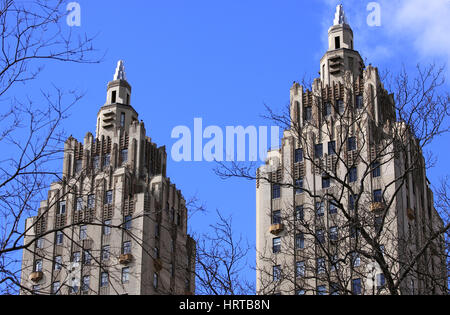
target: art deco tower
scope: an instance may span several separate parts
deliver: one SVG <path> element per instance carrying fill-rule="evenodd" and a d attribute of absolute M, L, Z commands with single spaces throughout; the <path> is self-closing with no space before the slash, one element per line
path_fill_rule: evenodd
<path fill-rule="evenodd" d="M 131 105 L 131 86 L 127 81 L 123 62 L 119 61 L 113 81 L 108 83 L 106 102 L 98 111 L 96 134 L 87 133 L 82 144 L 72 137 L 65 142 L 62 180 L 51 185 L 47 200 L 42 201 L 37 216 L 27 219 L 25 243 L 30 245 L 23 251 L 22 274 L 22 294 L 182 294 L 191 294 L 195 291 L 193 274 L 195 249 L 195 243 L 187 234 L 187 211 L 184 198 L 181 193 L 166 175 L 166 147 L 159 147 L 147 137 L 144 123 L 138 120 L 138 114 Z"/>
<path fill-rule="evenodd" d="M 314 80 L 309 90 L 295 82 L 290 91 L 290 128 L 284 132 L 281 148 L 269 152 L 266 164 L 259 168 L 256 193 L 257 294 L 387 294 L 393 291 L 399 294 L 441 294 L 446 286 L 445 252 L 442 237 L 432 238 L 444 225 L 434 206 L 433 195 L 426 174 L 424 157 L 417 140 L 405 123 L 397 120 L 393 95 L 386 91 L 375 67 L 365 65 L 360 55 L 354 48 L 353 33 L 341 5 L 337 9 L 334 21 L 328 32 L 328 49 L 320 61 L 320 77 Z"/>

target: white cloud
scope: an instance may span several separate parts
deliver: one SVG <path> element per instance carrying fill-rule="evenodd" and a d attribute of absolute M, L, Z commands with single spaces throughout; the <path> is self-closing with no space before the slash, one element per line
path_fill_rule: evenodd
<path fill-rule="evenodd" d="M 382 3 L 382 11 L 385 16 L 383 19 L 386 27 L 384 28 L 396 36 L 402 36 L 413 41 L 415 50 L 425 57 L 436 57 L 441 56 L 450 61 L 450 0 L 420 0 L 388 1 L 384 0 Z"/>
<path fill-rule="evenodd" d="M 379 63 L 398 54 L 408 53 L 412 60 L 424 59 L 447 64 L 447 73 L 450 77 L 450 0 L 369 0 L 361 2 L 360 0 L 322 0 L 323 4 L 330 9 L 324 12 L 322 25 L 329 27 L 337 4 L 343 3 L 344 9 L 348 16 L 349 22 L 355 33 L 355 46 L 369 62 Z M 376 2 L 380 4 L 381 10 L 381 27 L 369 27 L 365 21 L 369 12 L 366 7 L 369 2 Z M 374 46 L 373 36 L 380 40 Z"/>

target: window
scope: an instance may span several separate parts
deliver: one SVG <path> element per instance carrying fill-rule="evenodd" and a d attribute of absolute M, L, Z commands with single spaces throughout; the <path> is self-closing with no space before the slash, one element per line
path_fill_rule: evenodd
<path fill-rule="evenodd" d="M 336 143 L 335 141 L 332 141 L 328 142 L 328 155 L 336 155 Z"/>
<path fill-rule="evenodd" d="M 59 209 L 58 214 L 60 214 L 61 215 L 66 213 L 66 201 L 60 201 L 59 204 Z"/>
<path fill-rule="evenodd" d="M 282 276 L 281 267 L 280 265 L 275 265 L 277 266 L 273 266 L 273 281 L 276 282 L 281 280 Z"/>
<path fill-rule="evenodd" d="M 176 249 L 176 239 L 172 239 L 171 246 L 171 253 L 174 253 Z"/>
<path fill-rule="evenodd" d="M 99 169 L 100 165 L 99 160 L 99 155 L 98 157 L 97 155 L 93 157 L 93 169 L 95 170 Z"/>
<path fill-rule="evenodd" d="M 103 272 L 101 273 L 100 282 L 100 287 L 104 287 L 103 288 L 108 286 L 109 278 L 109 276 L 107 272 Z"/>
<path fill-rule="evenodd" d="M 295 192 L 296 194 L 300 194 L 303 193 L 303 178 L 302 178 L 295 180 Z"/>
<path fill-rule="evenodd" d="M 123 243 L 123 254 L 131 254 L 131 241 L 127 241 Z"/>
<path fill-rule="evenodd" d="M 380 177 L 381 175 L 380 163 L 377 161 L 372 164 L 372 175 L 375 179 L 375 177 Z"/>
<path fill-rule="evenodd" d="M 103 157 L 103 167 L 106 167 L 110 165 L 110 158 L 111 158 L 110 154 L 105 154 Z"/>
<path fill-rule="evenodd" d="M 106 220 L 104 221 L 103 230 L 103 235 L 110 235 L 111 233 L 111 220 Z"/>
<path fill-rule="evenodd" d="M 90 277 L 88 276 L 84 276 L 82 277 L 81 290 L 83 292 L 87 292 L 89 291 L 90 281 Z"/>
<path fill-rule="evenodd" d="M 154 251 L 155 258 L 160 258 L 160 254 L 159 249 L 160 248 L 156 247 L 155 246 Z"/>
<path fill-rule="evenodd" d="M 316 208 L 316 214 L 319 218 L 320 217 L 324 215 L 324 206 L 323 202 L 316 202 L 315 206 Z"/>
<path fill-rule="evenodd" d="M 297 289 L 299 290 L 296 290 L 295 294 L 298 295 L 305 295 L 305 290 L 301 289 Z"/>
<path fill-rule="evenodd" d="M 34 271 L 37 272 L 42 272 L 42 260 L 36 260 L 34 266 Z"/>
<path fill-rule="evenodd" d="M 303 160 L 303 149 L 300 148 L 295 150 L 295 163 L 302 162 Z"/>
<path fill-rule="evenodd" d="M 351 169 L 350 167 L 349 174 L 349 182 L 352 183 L 357 181 L 357 169 L 356 167 L 352 167 Z"/>
<path fill-rule="evenodd" d="M 80 226 L 80 240 L 86 240 L 87 238 L 87 225 L 84 225 Z"/>
<path fill-rule="evenodd" d="M 356 98 L 356 108 L 359 109 L 363 108 L 363 96 L 361 95 L 357 95 Z"/>
<path fill-rule="evenodd" d="M 39 238 L 36 242 L 36 248 L 41 249 L 45 248 L 44 247 L 44 240 L 43 238 Z"/>
<path fill-rule="evenodd" d="M 272 184 L 272 199 L 276 199 L 281 197 L 281 188 L 279 184 Z"/>
<path fill-rule="evenodd" d="M 343 100 L 337 100 L 336 104 L 337 108 L 339 114 L 343 114 L 345 111 L 345 105 Z"/>
<path fill-rule="evenodd" d="M 41 286 L 39 285 L 34 285 L 33 284 L 32 289 L 34 295 L 39 295 L 40 293 L 39 291 L 41 290 Z"/>
<path fill-rule="evenodd" d="M 56 245 L 62 245 L 63 243 L 63 235 L 62 231 L 57 231 L 56 234 Z"/>
<path fill-rule="evenodd" d="M 116 103 L 116 99 L 117 93 L 116 91 L 112 91 L 111 98 L 111 102 L 112 104 Z"/>
<path fill-rule="evenodd" d="M 320 229 L 316 231 L 316 239 L 318 243 L 323 244 L 325 241 L 324 231 L 321 229 Z"/>
<path fill-rule="evenodd" d="M 337 283 L 331 282 L 330 285 L 330 295 L 339 295 L 339 284 Z"/>
<path fill-rule="evenodd" d="M 361 295 L 362 290 L 361 285 L 361 279 L 357 278 L 359 279 L 353 279 L 352 282 L 352 293 L 355 295 Z"/>
<path fill-rule="evenodd" d="M 382 190 L 374 190 L 373 194 L 374 202 L 382 202 Z"/>
<path fill-rule="evenodd" d="M 314 155 L 315 158 L 322 158 L 323 154 L 323 145 L 321 144 L 316 144 L 314 148 L 315 148 Z"/>
<path fill-rule="evenodd" d="M 338 228 L 335 226 L 331 227 L 330 228 L 329 235 L 330 241 L 337 241 L 338 239 Z"/>
<path fill-rule="evenodd" d="M 299 261 L 297 262 L 296 263 L 296 276 L 299 277 L 304 277 L 306 273 L 305 264 L 305 262 L 303 261 Z"/>
<path fill-rule="evenodd" d="M 355 208 L 355 202 L 357 201 L 357 197 L 359 196 L 356 195 L 350 195 L 349 198 L 349 208 L 350 210 L 354 210 Z"/>
<path fill-rule="evenodd" d="M 113 197 L 113 193 L 112 190 L 110 190 L 106 192 L 105 199 L 105 204 L 110 205 L 108 204 L 112 204 Z"/>
<path fill-rule="evenodd" d="M 378 290 L 384 288 L 385 284 L 385 277 L 383 273 L 379 273 L 381 274 L 377 274 L 376 278 L 377 284 L 377 288 Z"/>
<path fill-rule="evenodd" d="M 340 36 L 336 36 L 335 39 L 335 49 L 339 49 L 340 47 Z"/>
<path fill-rule="evenodd" d="M 76 211 L 80 211 L 83 210 L 83 198 L 81 197 L 77 197 L 76 200 Z"/>
<path fill-rule="evenodd" d="M 181 225 L 181 213 L 179 212 L 177 212 L 176 219 L 176 225 L 179 226 Z"/>
<path fill-rule="evenodd" d="M 59 281 L 52 283 L 51 293 L 54 295 L 59 295 L 60 293 L 60 283 Z"/>
<path fill-rule="evenodd" d="M 347 143 L 348 146 L 347 147 L 348 151 L 352 151 L 356 150 L 357 146 L 356 145 L 356 137 L 349 137 Z"/>
<path fill-rule="evenodd" d="M 128 267 L 126 267 L 122 269 L 122 283 L 128 283 L 129 281 L 129 276 L 130 268 Z"/>
<path fill-rule="evenodd" d="M 110 246 L 108 245 L 106 245 L 102 247 L 102 251 L 101 254 L 102 260 L 108 260 L 110 255 Z"/>
<path fill-rule="evenodd" d="M 155 238 L 159 238 L 160 234 L 160 226 L 157 222 L 155 225 Z"/>
<path fill-rule="evenodd" d="M 83 253 L 83 261 L 85 265 L 90 265 L 92 260 L 92 256 L 90 250 L 84 250 Z"/>
<path fill-rule="evenodd" d="M 79 263 L 81 260 L 81 255 L 79 251 L 78 252 L 74 252 L 72 255 L 72 262 L 77 263 Z"/>
<path fill-rule="evenodd" d="M 321 286 L 317 286 L 317 295 L 326 295 L 327 291 L 326 293 L 326 286 L 324 285 L 319 285 Z"/>
<path fill-rule="evenodd" d="M 128 160 L 128 149 L 122 149 L 120 155 L 121 153 L 121 160 L 122 164 L 126 163 Z"/>
<path fill-rule="evenodd" d="M 158 287 L 158 274 L 156 273 L 154 273 L 153 280 L 153 286 L 156 290 Z"/>
<path fill-rule="evenodd" d="M 359 253 L 355 252 L 353 252 L 350 254 L 351 258 L 351 263 L 352 267 L 359 267 L 361 262 L 360 260 L 360 256 Z"/>
<path fill-rule="evenodd" d="M 337 212 L 337 207 L 334 201 L 329 201 L 328 206 L 329 204 L 329 213 L 332 214 L 336 214 Z"/>
<path fill-rule="evenodd" d="M 281 239 L 279 236 L 278 238 L 274 238 L 273 241 L 273 253 L 275 253 L 275 254 L 280 252 L 281 250 Z"/>
<path fill-rule="evenodd" d="M 303 221 L 304 219 L 304 211 L 303 206 L 296 206 L 295 213 L 295 219 L 299 221 Z"/>
<path fill-rule="evenodd" d="M 296 233 L 295 241 L 295 245 L 296 249 L 303 249 L 304 247 L 304 234 L 302 233 L 298 233 L 297 235 Z"/>
<path fill-rule="evenodd" d="M 357 237 L 359 233 L 358 229 L 354 226 L 350 226 L 350 236 L 351 238 L 355 238 Z"/>
<path fill-rule="evenodd" d="M 374 219 L 374 224 L 375 232 L 377 233 L 382 229 L 383 223 L 383 217 L 381 216 L 375 216 Z"/>
<path fill-rule="evenodd" d="M 331 180 L 329 176 L 325 175 L 323 175 L 322 178 L 322 189 L 329 188 L 331 184 Z"/>
<path fill-rule="evenodd" d="M 305 110 L 304 117 L 305 121 L 310 121 L 312 118 L 312 107 L 310 106 L 308 106 L 303 109 Z"/>
<path fill-rule="evenodd" d="M 120 126 L 123 127 L 125 126 L 125 113 L 122 112 L 120 118 Z"/>
<path fill-rule="evenodd" d="M 94 209 L 95 207 L 95 196 L 94 194 L 90 194 L 89 196 L 88 194 L 88 204 L 87 202 L 88 209 Z"/>
<path fill-rule="evenodd" d="M 339 269 L 339 262 L 338 255 L 336 254 L 331 256 L 331 271 L 337 271 L 335 270 Z"/>
<path fill-rule="evenodd" d="M 127 103 L 125 104 L 130 105 L 130 96 L 131 95 L 127 94 Z"/>
<path fill-rule="evenodd" d="M 54 270 L 61 270 L 62 268 L 62 257 L 60 256 L 56 256 L 54 260 Z"/>
<path fill-rule="evenodd" d="M 324 104 L 323 109 L 323 116 L 326 117 L 330 115 L 331 115 L 332 106 L 331 103 L 328 102 Z"/>
<path fill-rule="evenodd" d="M 131 230 L 132 224 L 132 217 L 131 215 L 127 215 L 126 217 L 125 215 L 124 222 L 124 229 L 127 230 Z"/>
<path fill-rule="evenodd" d="M 75 173 L 79 173 L 82 169 L 82 161 L 81 159 L 77 159 L 75 162 Z"/>
<path fill-rule="evenodd" d="M 281 211 L 279 210 L 277 210 L 272 212 L 272 224 L 280 224 L 282 220 L 281 219 Z"/>

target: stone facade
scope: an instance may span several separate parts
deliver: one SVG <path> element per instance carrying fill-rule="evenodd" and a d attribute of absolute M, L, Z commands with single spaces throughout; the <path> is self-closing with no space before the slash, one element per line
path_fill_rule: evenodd
<path fill-rule="evenodd" d="M 157 147 L 146 134 L 144 123 L 138 120 L 138 114 L 131 105 L 131 87 L 125 79 L 123 63 L 119 62 L 115 80 L 108 83 L 106 104 L 100 108 L 97 118 L 96 136 L 87 133 L 82 144 L 70 136 L 65 143 L 62 181 L 52 184 L 48 193 L 48 199 L 42 202 L 37 216 L 26 220 L 26 231 L 25 244 L 32 243 L 23 253 L 22 278 L 23 294 L 34 292 L 41 294 L 102 294 L 106 295 L 125 294 L 141 295 L 158 294 L 193 294 L 195 290 L 195 281 L 193 273 L 195 260 L 195 242 L 187 233 L 188 216 L 185 201 L 181 193 L 166 175 L 166 147 Z"/>
<path fill-rule="evenodd" d="M 399 277 L 411 259 L 443 224 L 433 205 L 433 194 L 426 176 L 425 163 L 421 150 L 414 138 L 403 123 L 397 122 L 393 96 L 384 89 L 376 67 L 366 66 L 359 54 L 353 47 L 353 33 L 343 14 L 342 7 L 338 7 L 340 17 L 329 30 L 329 48 L 320 62 L 320 78 L 315 79 L 309 91 L 295 82 L 290 91 L 290 103 L 291 127 L 284 132 L 281 148 L 270 151 L 265 165 L 259 168 L 256 193 L 257 294 L 386 294 L 386 280 L 378 265 L 362 253 L 373 253 L 373 247 L 359 234 L 363 231 L 380 244 L 379 254 L 384 256 L 392 274 Z M 446 278 L 443 238 L 437 238 L 401 283 L 398 291 L 403 294 L 440 294 Z M 432 275 L 442 286 L 438 285 L 422 274 Z"/>

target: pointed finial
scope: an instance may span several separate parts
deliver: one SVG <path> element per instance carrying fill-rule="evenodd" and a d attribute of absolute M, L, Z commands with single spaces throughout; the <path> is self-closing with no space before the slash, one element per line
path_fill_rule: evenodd
<path fill-rule="evenodd" d="M 347 17 L 346 19 L 345 13 L 343 9 L 343 5 L 341 4 L 339 4 L 336 9 L 335 17 L 334 21 L 334 25 L 348 24 Z"/>
<path fill-rule="evenodd" d="M 117 66 L 114 77 L 114 80 L 126 80 L 126 76 L 125 71 L 124 64 L 123 60 L 119 60 Z"/>

